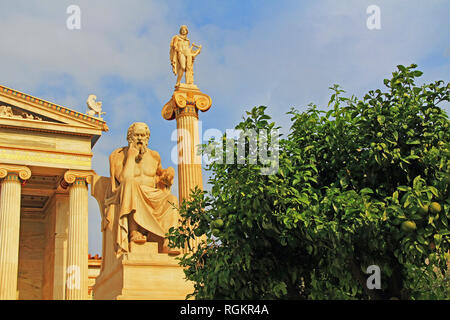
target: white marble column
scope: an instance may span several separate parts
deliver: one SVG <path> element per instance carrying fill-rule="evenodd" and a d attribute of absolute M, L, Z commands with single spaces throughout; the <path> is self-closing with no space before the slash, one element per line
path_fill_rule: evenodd
<path fill-rule="evenodd" d="M 164 119 L 169 120 L 176 119 L 178 140 L 177 144 L 178 158 L 178 176 L 179 200 L 180 206 L 184 200 L 189 200 L 192 189 L 197 186 L 201 191 L 203 188 L 201 158 L 197 151 L 200 140 L 199 132 L 198 115 L 199 110 L 205 112 L 211 108 L 212 102 L 211 98 L 206 94 L 202 93 L 195 85 L 180 84 L 175 87 L 176 88 L 171 99 L 163 108 L 161 113 Z M 191 247 L 195 247 L 200 240 L 198 238 L 191 240 Z M 189 252 L 186 247 L 185 252 Z"/>
<path fill-rule="evenodd" d="M 64 176 L 64 180 L 69 186 L 69 207 L 68 230 L 67 254 L 66 275 L 66 292 L 65 296 L 66 300 L 88 300 L 88 189 L 87 184 L 91 182 L 92 172 L 86 171 L 78 171 L 68 170 Z"/>
<path fill-rule="evenodd" d="M 0 300 L 13 300 L 17 299 L 17 290 L 19 247 L 20 217 L 21 187 L 22 181 L 28 180 L 31 176 L 31 172 L 29 168 L 22 166 L 0 164 L 0 177 L 1 181 L 0 200 Z"/>
<path fill-rule="evenodd" d="M 201 190 L 203 190 L 202 172 L 201 163 L 201 157 L 198 153 L 197 150 L 199 143 L 198 111 L 193 107 L 186 107 L 177 110 L 176 114 L 178 141 L 177 147 L 178 149 L 178 175 L 179 201 L 180 205 L 185 200 L 190 200 L 191 192 L 196 186 Z M 189 240 L 191 248 L 195 248 L 202 239 L 197 237 L 194 239 Z M 189 249 L 185 248 L 183 252 L 187 253 Z"/>
<path fill-rule="evenodd" d="M 54 257 L 53 292 L 53 300 L 65 300 L 66 278 L 67 248 L 67 232 L 70 200 L 69 195 L 62 193 L 57 193 L 55 196 L 55 232 Z"/>
<path fill-rule="evenodd" d="M 201 160 L 201 156 L 197 154 L 199 142 L 198 122 L 198 118 L 193 107 L 191 107 L 192 112 L 184 111 L 177 115 L 178 155 L 178 173 L 179 201 L 180 205 L 184 200 L 189 200 L 190 198 L 191 192 L 196 186 L 203 191 Z"/>

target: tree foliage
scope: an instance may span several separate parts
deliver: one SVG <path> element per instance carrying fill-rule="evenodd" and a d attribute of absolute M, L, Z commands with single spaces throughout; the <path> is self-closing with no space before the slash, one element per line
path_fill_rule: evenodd
<path fill-rule="evenodd" d="M 440 103 L 450 101 L 450 85 L 440 81 L 419 86 L 414 81 L 423 74 L 413 66 L 399 66 L 390 79 L 383 80 L 387 91 L 369 91 L 362 99 L 342 97 L 343 91 L 337 86 L 333 87 L 327 111 L 321 111 L 312 103 L 306 112 L 290 111 L 292 125 L 288 137 L 280 139 L 278 172 L 272 175 L 260 175 L 261 163 L 228 164 L 210 163 L 207 169 L 212 172 L 210 193 L 195 190 L 191 201 L 184 202 L 180 211 L 182 222 L 179 228 L 171 230 L 169 238 L 173 246 L 182 246 L 195 236 L 202 240 L 180 259 L 187 278 L 195 283 L 194 295 L 198 299 L 390 299 L 441 299 L 450 297 L 448 267 L 450 233 L 449 229 L 450 137 L 449 120 Z M 276 126 L 265 113 L 265 106 L 252 109 L 236 129 L 272 129 Z M 369 290 L 365 284 L 368 276 L 365 272 L 369 265 L 378 265 L 381 271 L 381 290 Z M 216 142 L 211 141 L 203 147 L 210 150 Z M 254 150 L 247 146 L 247 160 Z"/>

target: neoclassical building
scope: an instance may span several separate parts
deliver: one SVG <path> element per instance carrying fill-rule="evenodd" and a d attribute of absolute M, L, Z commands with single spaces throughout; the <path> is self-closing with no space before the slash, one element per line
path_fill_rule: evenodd
<path fill-rule="evenodd" d="M 0 85 L 0 299 L 88 299 L 88 185 L 92 180 L 92 149 L 100 137 L 109 128 L 102 119 L 84 114 Z"/>

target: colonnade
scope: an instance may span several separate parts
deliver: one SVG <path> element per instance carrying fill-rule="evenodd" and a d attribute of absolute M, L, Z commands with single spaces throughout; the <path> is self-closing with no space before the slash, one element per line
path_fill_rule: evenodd
<path fill-rule="evenodd" d="M 25 166 L 6 164 L 0 164 L 0 284 L 0 300 L 14 300 L 18 298 L 17 291 L 19 257 L 21 198 L 23 184 L 32 176 L 32 170 Z M 68 190 L 70 201 L 68 217 L 67 250 L 66 288 L 65 299 L 70 300 L 83 300 L 88 299 L 88 191 L 87 184 L 91 183 L 93 171 L 73 170 L 67 170 L 61 182 L 61 188 Z"/>

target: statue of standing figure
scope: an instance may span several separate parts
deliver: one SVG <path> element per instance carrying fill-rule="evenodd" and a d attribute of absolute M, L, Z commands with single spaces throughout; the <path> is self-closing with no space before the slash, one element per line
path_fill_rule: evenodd
<path fill-rule="evenodd" d="M 186 84 L 190 85 L 194 85 L 193 73 L 193 65 L 195 58 L 201 51 L 202 46 L 197 46 L 193 42 L 191 46 L 190 41 L 187 37 L 188 33 L 188 29 L 186 25 L 182 25 L 179 30 L 179 34 L 174 36 L 171 41 L 170 46 L 170 59 L 172 67 L 173 72 L 177 77 L 176 86 L 179 86 L 184 73 L 185 77 Z M 197 47 L 197 50 L 193 49 Z"/>

